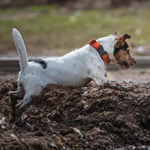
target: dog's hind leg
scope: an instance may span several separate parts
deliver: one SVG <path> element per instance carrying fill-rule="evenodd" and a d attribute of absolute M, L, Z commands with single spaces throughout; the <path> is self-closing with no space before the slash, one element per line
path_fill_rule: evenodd
<path fill-rule="evenodd" d="M 16 109 L 15 105 L 17 104 L 17 99 L 19 99 L 23 98 L 24 94 L 24 90 L 23 87 L 18 86 L 18 87 L 17 91 L 10 91 L 9 93 L 11 101 L 11 106 L 12 110 L 11 119 L 10 121 L 15 121 L 15 113 Z"/>
<path fill-rule="evenodd" d="M 21 121 L 21 116 L 25 110 L 26 108 L 27 107 L 31 105 L 34 100 L 40 97 L 42 90 L 43 89 L 42 86 L 38 86 L 34 87 L 33 89 L 33 87 L 27 91 L 26 92 L 22 101 L 17 104 L 16 107 L 17 111 L 16 109 L 16 118 L 15 120 L 17 125 L 19 125 L 19 124 Z"/>
<path fill-rule="evenodd" d="M 21 121 L 21 116 L 23 112 L 24 112 L 26 107 L 30 105 L 31 105 L 32 101 L 33 101 L 32 96 L 29 96 L 26 94 L 21 102 L 16 105 L 17 110 L 16 113 L 16 120 L 15 118 L 16 124 L 19 124 Z"/>

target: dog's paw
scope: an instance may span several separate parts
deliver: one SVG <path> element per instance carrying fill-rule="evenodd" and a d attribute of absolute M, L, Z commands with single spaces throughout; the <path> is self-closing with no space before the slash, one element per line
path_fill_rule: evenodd
<path fill-rule="evenodd" d="M 118 83 L 114 81 L 111 81 L 109 85 L 111 88 L 114 88 L 118 90 L 122 90 L 128 92 L 126 91 L 131 91 L 133 88 L 130 86 L 125 86 Z"/>
<path fill-rule="evenodd" d="M 110 83 L 108 79 L 107 82 L 104 83 L 104 87 L 109 87 Z"/>
<path fill-rule="evenodd" d="M 122 89 L 125 91 L 131 91 L 133 88 L 134 87 L 128 86 L 122 86 Z"/>

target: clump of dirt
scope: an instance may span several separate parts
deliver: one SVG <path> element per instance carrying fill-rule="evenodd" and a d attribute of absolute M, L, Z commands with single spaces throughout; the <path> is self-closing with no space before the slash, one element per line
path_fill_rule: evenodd
<path fill-rule="evenodd" d="M 33 150 L 82 150 L 116 149 L 122 148 L 127 149 L 140 149 L 147 148 L 150 144 L 150 83 L 139 84 L 129 83 L 121 83 L 125 85 L 133 88 L 129 91 L 119 90 L 117 88 L 99 87 L 92 82 L 84 87 L 70 91 L 55 89 L 50 89 L 50 87 L 46 87 L 44 91 L 41 99 L 35 100 L 34 105 L 30 106 L 25 112 L 21 118 L 26 121 L 28 126 L 18 127 L 13 123 L 9 122 L 12 110 L 11 111 L 10 102 L 9 91 L 17 89 L 17 83 L 13 80 L 0 80 L 0 149 L 15 150 L 24 150 L 28 149 Z"/>

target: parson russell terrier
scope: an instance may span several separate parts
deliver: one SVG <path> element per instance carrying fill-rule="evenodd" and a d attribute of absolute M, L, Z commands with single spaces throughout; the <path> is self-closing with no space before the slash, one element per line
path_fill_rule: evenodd
<path fill-rule="evenodd" d="M 14 29 L 12 31 L 14 42 L 20 58 L 20 69 L 19 76 L 17 81 L 18 83 L 18 87 L 17 91 L 10 92 L 12 109 L 13 109 L 13 113 L 14 119 L 16 123 L 21 121 L 21 116 L 27 106 L 29 106 L 34 100 L 36 98 L 40 96 L 42 91 L 46 85 L 50 85 L 53 87 L 57 86 L 64 87 L 80 87 L 86 84 L 93 79 L 98 86 L 105 85 L 105 84 L 110 85 L 111 83 L 105 76 L 106 71 L 105 70 L 106 66 L 111 62 L 118 66 L 122 69 L 127 69 L 131 66 L 136 65 L 136 60 L 131 56 L 130 51 L 130 47 L 126 41 L 126 39 L 130 39 L 132 37 L 127 34 L 120 36 L 119 33 L 115 32 L 114 35 L 110 35 L 106 37 L 100 38 L 96 40 L 94 39 L 90 40 L 89 44 L 88 44 L 65 55 L 61 57 L 57 57 L 37 60 L 36 61 L 28 62 L 27 52 L 25 47 L 24 42 L 18 30 Z M 23 99 L 21 100 L 17 105 L 17 99 Z"/>

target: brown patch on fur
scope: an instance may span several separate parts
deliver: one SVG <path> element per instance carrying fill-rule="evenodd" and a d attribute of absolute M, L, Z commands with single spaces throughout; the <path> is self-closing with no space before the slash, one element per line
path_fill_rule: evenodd
<path fill-rule="evenodd" d="M 124 44 L 124 43 L 121 39 L 123 38 L 121 37 L 116 37 L 115 40 L 117 41 L 115 45 L 115 48 L 119 48 L 123 46 Z"/>
<path fill-rule="evenodd" d="M 131 66 L 135 65 L 136 64 L 136 60 L 134 58 L 130 53 L 130 51 L 131 47 L 129 45 L 126 41 L 126 39 L 130 39 L 131 37 L 131 36 L 127 34 L 123 34 L 125 35 L 121 37 L 116 37 L 115 40 L 117 41 L 115 45 L 115 48 L 119 49 L 117 53 L 114 53 L 114 56 L 116 60 L 119 67 L 123 69 L 127 69 Z M 126 42 L 127 45 L 124 50 L 124 47 L 123 47 Z"/>
<path fill-rule="evenodd" d="M 124 51 L 122 50 L 118 52 L 115 56 L 116 60 L 117 60 L 117 64 L 123 69 L 127 69 L 131 66 L 134 66 L 136 62 L 134 58 L 131 56 L 130 52 Z"/>

